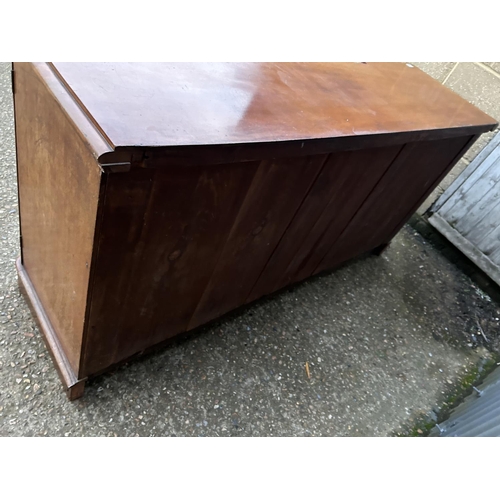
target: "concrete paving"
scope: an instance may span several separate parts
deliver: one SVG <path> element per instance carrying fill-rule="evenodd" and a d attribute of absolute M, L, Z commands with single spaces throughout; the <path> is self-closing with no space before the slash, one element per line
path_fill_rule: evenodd
<path fill-rule="evenodd" d="M 14 262 L 19 252 L 13 116 L 9 64 L 1 63 L 0 74 L 0 436 L 387 436 L 408 431 L 422 416 L 438 410 L 466 374 L 492 356 L 488 350 L 498 352 L 499 307 L 428 242 L 407 225 L 383 255 L 360 258 L 333 273 L 317 277 L 269 299 L 263 300 L 176 344 L 117 369 L 88 383 L 83 399 L 67 402 L 54 367 L 27 306 L 19 293 Z M 489 338 L 487 345 L 477 332 L 477 317 Z"/>
<path fill-rule="evenodd" d="M 413 62 L 416 66 L 495 119 L 500 122 L 500 63 L 462 62 L 458 63 L 448 62 Z M 418 210 L 418 214 L 424 214 L 427 210 L 458 176 L 495 135 L 498 131 L 494 131 L 481 135 L 460 161 L 451 171 Z"/>

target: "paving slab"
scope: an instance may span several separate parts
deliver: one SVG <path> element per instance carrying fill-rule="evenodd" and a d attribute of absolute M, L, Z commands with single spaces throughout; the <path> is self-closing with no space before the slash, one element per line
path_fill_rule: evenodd
<path fill-rule="evenodd" d="M 487 62 L 483 64 L 485 64 L 495 71 L 500 75 L 500 62 Z"/>
<path fill-rule="evenodd" d="M 414 62 L 410 63 L 416 66 L 437 80 L 441 83 L 443 82 L 455 65 L 457 63 L 451 62 Z"/>
<path fill-rule="evenodd" d="M 233 314 L 182 341 L 119 368 L 88 383 L 84 397 L 71 403 L 66 399 L 55 370 L 31 314 L 18 289 L 14 262 L 19 253 L 18 216 L 13 119 L 9 64 L 0 65 L 0 436 L 390 436 L 412 426 L 422 415 L 441 408 L 448 394 L 464 377 L 491 356 L 489 351 L 497 352 L 500 308 L 452 263 L 409 226 L 405 227 L 382 256 L 364 256 L 331 273 L 324 274 Z M 478 334 L 477 320 L 490 338 L 487 347 Z"/>
<path fill-rule="evenodd" d="M 488 68 L 475 63 L 459 63 L 455 68 L 455 63 L 412 63 L 441 82 L 448 76 L 445 85 L 476 106 L 496 119 L 500 121 L 500 73 L 494 73 L 500 70 L 500 63 L 484 63 Z M 446 189 L 492 138 L 497 131 L 493 131 L 482 135 L 428 198 L 419 209 L 418 213 L 423 214 Z"/>
<path fill-rule="evenodd" d="M 459 63 L 456 68 L 444 84 L 465 99 L 500 122 L 500 75 L 489 71 L 477 64 L 472 63 Z M 495 133 L 494 131 L 482 135 L 465 155 L 465 159 L 470 162 L 478 154 L 491 139 Z"/>

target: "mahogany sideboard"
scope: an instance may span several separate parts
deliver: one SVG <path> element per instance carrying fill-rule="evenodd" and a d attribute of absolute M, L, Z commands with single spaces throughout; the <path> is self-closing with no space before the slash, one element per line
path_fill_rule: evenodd
<path fill-rule="evenodd" d="M 236 308 L 358 256 L 384 247 L 482 132 L 493 130 L 497 122 L 416 68 L 405 63 L 116 63 L 13 63 L 13 79 L 22 254 L 17 263 L 20 284 L 36 318 L 70 399 L 81 397 L 86 380 L 147 349 L 208 322 Z"/>

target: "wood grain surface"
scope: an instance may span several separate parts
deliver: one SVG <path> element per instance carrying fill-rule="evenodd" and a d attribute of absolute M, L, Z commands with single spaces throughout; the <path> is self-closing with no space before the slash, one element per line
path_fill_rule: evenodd
<path fill-rule="evenodd" d="M 15 64 L 16 89 L 15 102 L 16 124 L 16 138 L 22 248 L 22 263 L 75 374 L 78 374 L 85 315 L 101 176 L 101 172 L 91 148 L 75 130 L 73 122 L 58 104 L 53 94 L 32 64 Z"/>
<path fill-rule="evenodd" d="M 402 63 L 96 63 L 52 63 L 70 92 L 81 104 L 96 125 L 114 146 L 161 146 L 243 144 L 376 135 L 414 131 L 459 129 L 463 127 L 482 127 L 496 124 L 494 120 L 417 68 Z"/>
<path fill-rule="evenodd" d="M 118 174 L 109 174 L 107 181 L 106 206 L 104 211 L 94 287 L 95 291 L 90 311 L 90 325 L 84 359 L 84 373 L 90 373 L 187 329 L 189 320 L 208 282 L 257 168 L 258 164 L 245 163 L 238 165 L 221 165 L 216 170 L 205 167 L 192 168 L 188 172 L 181 168 L 155 170 L 147 169 Z"/>
<path fill-rule="evenodd" d="M 293 220 L 246 300 L 248 302 L 292 283 L 306 278 L 311 275 L 333 241 L 344 229 L 400 151 L 402 147 L 390 147 L 332 154 L 329 158 Z"/>
<path fill-rule="evenodd" d="M 315 273 L 334 268 L 349 259 L 388 243 L 399 229 L 418 207 L 419 205 L 465 152 L 464 148 L 471 145 L 473 137 L 463 137 L 407 145 L 364 203 L 351 222 L 339 237 L 332 240 L 330 248 L 316 268 Z"/>

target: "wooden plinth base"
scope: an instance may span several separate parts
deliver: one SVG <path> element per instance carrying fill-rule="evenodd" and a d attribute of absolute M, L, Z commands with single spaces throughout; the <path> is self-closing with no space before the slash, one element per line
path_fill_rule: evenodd
<path fill-rule="evenodd" d="M 18 273 L 18 279 L 20 290 L 25 298 L 36 321 L 39 328 L 43 335 L 44 340 L 53 360 L 65 389 L 69 400 L 75 400 L 83 395 L 86 379 L 79 380 L 73 371 L 59 342 L 56 334 L 46 314 L 28 275 L 19 258 L 15 261 Z"/>

